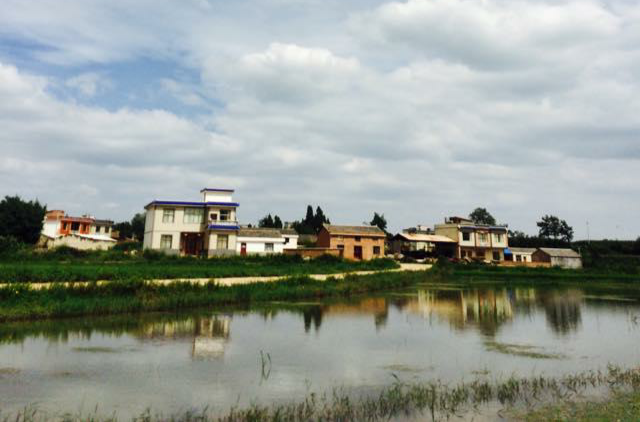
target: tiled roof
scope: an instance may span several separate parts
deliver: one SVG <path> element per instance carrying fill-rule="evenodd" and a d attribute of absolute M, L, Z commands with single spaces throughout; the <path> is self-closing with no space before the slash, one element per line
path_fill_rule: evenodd
<path fill-rule="evenodd" d="M 411 233 L 399 233 L 398 235 L 410 241 L 421 242 L 444 243 L 456 243 L 455 241 L 445 236 L 439 235 L 434 235 Z"/>
<path fill-rule="evenodd" d="M 376 226 L 357 226 L 335 225 L 324 224 L 323 227 L 332 235 L 347 235 L 364 236 L 385 237 L 386 233 Z"/>
<path fill-rule="evenodd" d="M 269 238 L 281 238 L 282 236 L 280 230 L 271 228 L 240 228 L 237 235 L 239 237 Z"/>
<path fill-rule="evenodd" d="M 531 254 L 535 252 L 536 250 L 536 248 L 532 248 L 514 247 L 509 247 L 509 250 L 513 253 L 526 253 Z"/>
<path fill-rule="evenodd" d="M 552 257 L 580 258 L 581 257 L 579 253 L 571 249 L 565 248 L 538 248 L 542 251 Z"/>

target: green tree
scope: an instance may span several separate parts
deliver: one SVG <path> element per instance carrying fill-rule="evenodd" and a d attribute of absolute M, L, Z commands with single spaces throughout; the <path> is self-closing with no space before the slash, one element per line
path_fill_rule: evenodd
<path fill-rule="evenodd" d="M 39 240 L 47 207 L 42 205 L 37 201 L 24 201 L 18 196 L 6 196 L 0 203 L 0 236 L 7 237 L 12 237 L 22 242 L 29 244 L 34 244 Z"/>
<path fill-rule="evenodd" d="M 273 217 L 269 214 L 258 221 L 258 227 L 263 228 L 273 228 L 274 226 L 274 222 Z"/>
<path fill-rule="evenodd" d="M 558 240 L 562 240 L 570 243 L 573 238 L 573 228 L 564 220 L 562 220 L 555 216 L 551 215 L 544 215 L 537 224 L 539 228 L 539 236 L 543 238 Z"/>
<path fill-rule="evenodd" d="M 317 234 L 321 228 L 324 223 L 330 224 L 330 220 L 325 216 L 320 206 L 317 206 L 315 214 L 311 205 L 308 204 L 306 214 L 304 219 L 300 221 L 296 221 L 292 223 L 293 228 L 300 234 Z"/>
<path fill-rule="evenodd" d="M 274 218 L 274 228 L 280 229 L 283 228 L 283 224 L 279 216 L 277 215 L 275 215 Z"/>
<path fill-rule="evenodd" d="M 125 222 L 121 222 L 114 224 L 114 230 L 118 231 L 118 235 L 120 240 L 122 240 L 129 239 L 133 237 L 133 232 L 131 224 L 131 222 L 127 221 L 123 221 Z"/>
<path fill-rule="evenodd" d="M 475 223 L 478 224 L 495 225 L 496 221 L 494 217 L 488 212 L 486 208 L 478 207 L 469 214 L 469 218 Z"/>
<path fill-rule="evenodd" d="M 387 223 L 387 221 L 383 214 L 379 214 L 375 211 L 374 214 L 373 218 L 370 222 L 371 227 L 372 226 L 376 226 L 378 227 L 386 233 Z"/>
<path fill-rule="evenodd" d="M 314 214 L 313 223 L 313 228 L 316 234 L 317 233 L 318 233 L 324 224 L 329 222 L 328 218 L 325 216 L 320 206 L 317 206 L 315 216 Z"/>
<path fill-rule="evenodd" d="M 143 241 L 144 239 L 146 213 L 136 213 L 132 219 L 131 224 L 132 234 L 135 239 L 139 241 Z"/>

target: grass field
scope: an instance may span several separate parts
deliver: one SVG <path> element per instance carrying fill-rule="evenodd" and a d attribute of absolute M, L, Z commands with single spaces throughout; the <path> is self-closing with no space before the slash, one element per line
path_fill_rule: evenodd
<path fill-rule="evenodd" d="M 394 269 L 399 265 L 390 259 L 380 259 L 369 261 L 349 261 L 329 256 L 325 256 L 310 260 L 304 260 L 298 256 L 287 256 L 281 255 L 201 259 L 191 258 L 165 257 L 152 254 L 131 258 L 124 255 L 95 254 L 66 257 L 28 256 L 18 259 L 0 261 L 0 282 L 40 282 L 109 280 L 210 278 L 256 276 L 294 276 L 312 274 L 330 274 L 353 271 Z"/>
<path fill-rule="evenodd" d="M 203 285 L 180 282 L 163 285 L 146 282 L 142 280 L 124 280 L 102 284 L 94 283 L 79 285 L 54 285 L 48 288 L 36 290 L 27 284 L 15 283 L 0 288 L 0 321 L 66 316 L 87 315 L 98 315 L 165 310 L 174 310 L 216 305 L 241 305 L 255 302 L 288 301 L 318 298 L 343 297 L 375 291 L 407 287 L 425 281 L 427 277 L 426 272 L 396 272 L 392 273 L 379 273 L 362 276 L 348 276 L 343 279 L 331 279 L 320 282 L 303 276 L 299 276 L 273 283 L 257 283 L 228 286 L 219 286 L 212 282 Z"/>

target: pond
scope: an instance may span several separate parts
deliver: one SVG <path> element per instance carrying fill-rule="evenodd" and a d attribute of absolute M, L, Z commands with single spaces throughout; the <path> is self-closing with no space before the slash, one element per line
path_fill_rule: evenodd
<path fill-rule="evenodd" d="M 303 397 L 310 392 L 329 392 L 336 387 L 365 391 L 392 383 L 397 378 L 405 381 L 439 379 L 445 382 L 474 379 L 482 376 L 547 374 L 554 375 L 604 367 L 609 363 L 625 366 L 637 365 L 640 360 L 640 302 L 622 297 L 598 296 L 579 289 L 521 287 L 515 288 L 477 288 L 420 286 L 412 289 L 368 296 L 344 301 L 268 305 L 247 309 L 213 309 L 181 314 L 156 314 L 56 320 L 3 324 L 0 328 L 0 416 L 33 405 L 50 412 L 92 412 L 97 404 L 99 413 L 126 418 L 152 408 L 154 413 L 170 414 L 206 406 L 222 413 L 234 405 L 280 402 Z"/>

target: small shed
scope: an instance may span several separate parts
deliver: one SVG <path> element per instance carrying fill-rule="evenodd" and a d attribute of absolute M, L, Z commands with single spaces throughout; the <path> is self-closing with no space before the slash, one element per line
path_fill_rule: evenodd
<path fill-rule="evenodd" d="M 564 268 L 570 268 L 575 269 L 582 268 L 582 264 L 581 255 L 577 252 L 571 249 L 565 248 L 540 248 L 534 252 L 532 256 L 534 262 L 549 262 L 553 266 Z"/>

